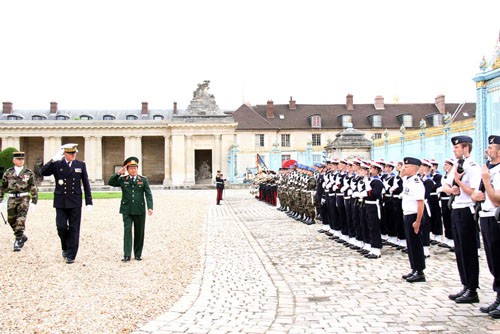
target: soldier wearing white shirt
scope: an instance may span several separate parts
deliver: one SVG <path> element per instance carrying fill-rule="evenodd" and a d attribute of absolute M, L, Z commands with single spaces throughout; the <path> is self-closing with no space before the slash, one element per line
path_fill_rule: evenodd
<path fill-rule="evenodd" d="M 481 178 L 481 168 L 474 162 L 470 156 L 472 148 L 472 138 L 465 136 L 456 136 L 451 139 L 453 146 L 453 153 L 458 160 L 454 170 L 454 179 L 452 185 L 446 184 L 443 187 L 444 192 L 455 196 L 452 205 L 451 217 L 457 265 L 463 289 L 459 293 L 449 295 L 450 299 L 458 303 L 475 303 L 480 301 L 477 292 L 479 282 L 479 270 L 478 249 L 479 245 L 478 232 L 478 226 L 474 218 L 474 202 L 470 196 L 479 186 Z"/>
<path fill-rule="evenodd" d="M 500 225 L 496 220 L 494 215 L 497 207 L 500 206 L 500 136 L 491 135 L 488 139 L 488 146 L 486 150 L 486 154 L 490 160 L 489 164 L 483 166 L 481 174 L 482 180 L 482 186 L 471 195 L 472 199 L 478 202 L 483 202 L 479 213 L 481 229 L 487 261 L 489 269 L 494 278 L 493 283 L 493 289 L 497 295 L 495 301 L 490 305 L 481 307 L 480 312 L 487 313 L 494 318 L 500 318 Z"/>
<path fill-rule="evenodd" d="M 422 238 L 422 231 L 421 226 L 424 210 L 425 188 L 421 179 L 416 174 L 422 162 L 418 159 L 410 157 L 405 157 L 403 170 L 401 174 L 403 178 L 403 187 L 402 202 L 403 218 L 407 244 L 408 254 L 411 270 L 411 272 L 401 277 L 410 283 L 419 282 L 425 282 L 426 280 L 424 273 L 425 265 L 425 259 Z"/>

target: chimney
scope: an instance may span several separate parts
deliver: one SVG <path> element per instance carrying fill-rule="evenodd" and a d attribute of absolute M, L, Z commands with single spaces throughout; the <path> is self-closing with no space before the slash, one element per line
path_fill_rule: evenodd
<path fill-rule="evenodd" d="M 354 110 L 353 101 L 353 96 L 352 94 L 348 94 L 346 97 L 346 108 L 349 112 L 350 111 Z"/>
<path fill-rule="evenodd" d="M 375 109 L 379 110 L 383 110 L 385 109 L 384 102 L 384 97 L 379 95 L 375 97 L 375 104 L 374 102 Z"/>
<path fill-rule="evenodd" d="M 267 105 L 266 119 L 267 118 L 274 118 L 273 107 L 273 102 L 272 100 L 268 100 Z"/>
<path fill-rule="evenodd" d="M 148 102 L 142 102 L 141 116 L 142 115 L 147 115 L 148 113 Z"/>
<path fill-rule="evenodd" d="M 296 110 L 296 101 L 294 100 L 293 99 L 291 95 L 290 97 L 289 106 L 289 110 Z"/>
<path fill-rule="evenodd" d="M 445 96 L 445 95 L 440 94 L 442 95 L 438 95 L 435 99 L 435 104 L 437 108 L 440 113 L 440 114 L 444 115 L 446 113 Z"/>
<path fill-rule="evenodd" d="M 12 102 L 3 102 L 3 114 L 11 114 L 12 112 L 12 104 L 13 106 Z"/>
<path fill-rule="evenodd" d="M 57 113 L 58 109 L 58 105 L 57 102 L 50 102 L 50 114 L 54 114 Z"/>
<path fill-rule="evenodd" d="M 174 102 L 173 105 L 173 115 L 177 115 L 177 102 Z"/>

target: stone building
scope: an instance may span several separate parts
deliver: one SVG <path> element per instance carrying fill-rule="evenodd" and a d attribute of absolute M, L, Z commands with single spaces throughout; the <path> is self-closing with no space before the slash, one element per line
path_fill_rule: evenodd
<path fill-rule="evenodd" d="M 437 96 L 433 103 L 406 104 L 393 103 L 386 104 L 383 97 L 377 96 L 372 104 L 355 104 L 352 94 L 347 95 L 345 104 L 316 105 L 312 104 L 298 104 L 292 97 L 287 104 L 274 104 L 272 100 L 263 105 L 252 106 L 244 104 L 234 111 L 221 111 L 217 105 L 214 96 L 209 93 L 209 80 L 198 85 L 186 110 L 179 110 L 176 103 L 169 110 L 150 110 L 146 101 L 139 110 L 61 110 L 56 102 L 51 102 L 49 109 L 40 111 L 16 110 L 12 102 L 4 102 L 0 122 L 0 148 L 14 147 L 27 153 L 26 165 L 32 168 L 36 165 L 49 160 L 62 143 L 77 143 L 79 149 L 78 158 L 86 162 L 91 182 L 95 185 L 102 185 L 121 166 L 124 159 L 129 156 L 137 156 L 140 160 L 140 172 L 149 177 L 152 183 L 166 187 L 179 187 L 213 183 L 214 171 L 221 170 L 231 183 L 238 182 L 247 170 L 256 167 L 256 154 L 260 155 L 270 169 L 279 169 L 283 160 L 294 159 L 308 165 L 322 161 L 328 150 L 332 152 L 336 145 L 342 143 L 342 150 L 337 150 L 335 154 L 354 154 L 346 147 L 344 139 L 352 135 L 363 142 L 382 137 L 383 133 L 398 134 L 402 125 L 409 129 L 418 129 L 420 120 L 426 119 L 428 126 L 439 125 L 446 113 L 454 114 L 457 120 L 475 116 L 475 103 L 446 104 L 444 95 Z M 352 133 L 344 130 L 354 127 L 358 132 Z M 336 141 L 337 134 L 345 131 L 341 139 Z M 50 185 L 51 177 L 43 181 Z M 359 138 L 359 130 L 365 139 Z"/>

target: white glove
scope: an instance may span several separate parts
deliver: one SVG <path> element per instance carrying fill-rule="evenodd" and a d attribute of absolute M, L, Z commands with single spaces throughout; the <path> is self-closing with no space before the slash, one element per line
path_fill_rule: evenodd
<path fill-rule="evenodd" d="M 86 205 L 86 210 L 87 212 L 91 212 L 93 208 L 93 205 Z"/>
<path fill-rule="evenodd" d="M 326 202 L 325 198 L 322 198 L 321 201 L 321 205 L 324 205 Z"/>
<path fill-rule="evenodd" d="M 31 202 L 29 204 L 29 208 L 28 210 L 32 213 L 34 213 L 36 209 L 36 204 L 35 204 Z"/>
<path fill-rule="evenodd" d="M 63 158 L 64 150 L 65 149 L 60 149 L 51 159 L 51 160 L 56 161 L 61 160 Z"/>

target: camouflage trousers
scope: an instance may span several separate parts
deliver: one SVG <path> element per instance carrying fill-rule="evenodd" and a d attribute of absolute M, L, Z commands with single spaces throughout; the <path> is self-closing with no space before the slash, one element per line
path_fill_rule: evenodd
<path fill-rule="evenodd" d="M 13 231 L 16 238 L 20 238 L 24 234 L 25 228 L 25 224 L 28 211 L 30 198 L 29 196 L 18 198 L 8 198 L 7 208 L 7 212 L 8 216 L 7 219 Z"/>

